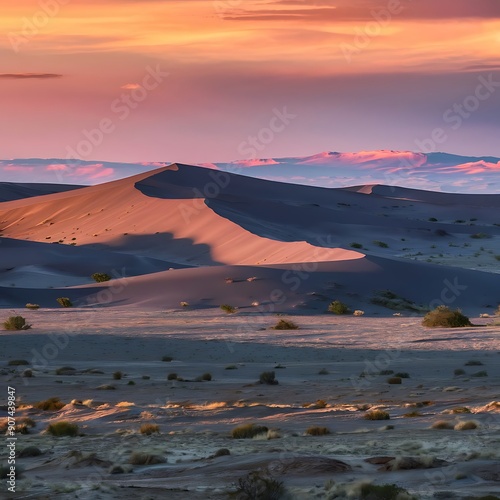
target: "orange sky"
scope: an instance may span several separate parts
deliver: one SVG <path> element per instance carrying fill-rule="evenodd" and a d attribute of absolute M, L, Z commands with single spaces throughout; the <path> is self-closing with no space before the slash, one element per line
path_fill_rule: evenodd
<path fill-rule="evenodd" d="M 261 152 L 266 156 L 307 154 L 323 150 L 416 149 L 415 141 L 429 136 L 436 127 L 441 127 L 446 109 L 473 94 L 479 76 L 493 74 L 500 82 L 500 3 L 496 0 L 419 0 L 349 0 L 308 2 L 301 0 L 144 1 L 18 0 L 14 3 L 0 0 L 0 86 L 4 119 L 0 125 L 0 157 L 65 157 L 68 147 L 73 149 L 104 120 L 112 121 L 112 129 L 83 159 L 166 161 L 211 161 L 239 159 L 238 145 L 269 122 L 274 109 L 286 107 L 298 117 Z M 439 149 L 469 154 L 500 154 L 497 125 L 500 89 L 493 93 Z M 170 75 L 126 112 L 118 113 L 112 103 L 143 83 L 149 68 L 159 68 Z"/>

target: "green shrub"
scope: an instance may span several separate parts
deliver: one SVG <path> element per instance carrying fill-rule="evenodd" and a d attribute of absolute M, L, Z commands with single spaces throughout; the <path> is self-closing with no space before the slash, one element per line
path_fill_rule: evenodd
<path fill-rule="evenodd" d="M 60 421 L 49 424 L 46 430 L 50 434 L 58 437 L 65 436 L 69 436 L 73 437 L 78 435 L 79 429 L 77 424 L 66 421 Z"/>
<path fill-rule="evenodd" d="M 408 373 L 404 372 L 399 372 L 394 375 L 395 377 L 404 378 L 410 378 L 410 375 Z"/>
<path fill-rule="evenodd" d="M 20 316 L 11 316 L 5 321 L 4 321 L 3 325 L 5 330 L 26 330 L 30 329 L 32 325 L 26 323 L 26 319 L 24 317 Z"/>
<path fill-rule="evenodd" d="M 158 433 L 160 432 L 158 423 L 157 424 L 146 423 L 141 425 L 140 429 L 140 433 L 148 436 L 154 433 Z"/>
<path fill-rule="evenodd" d="M 69 298 L 65 297 L 60 297 L 56 299 L 60 306 L 66 308 L 74 307 L 73 306 L 73 304 Z"/>
<path fill-rule="evenodd" d="M 268 432 L 268 427 L 264 426 L 260 426 L 255 424 L 244 424 L 239 426 L 238 426 L 231 431 L 231 437 L 235 439 L 251 439 L 259 434 L 263 434 Z"/>
<path fill-rule="evenodd" d="M 174 358 L 170 356 L 163 356 L 162 358 L 162 362 L 169 362 L 173 361 Z"/>
<path fill-rule="evenodd" d="M 167 376 L 167 380 L 176 380 L 178 376 L 177 377 L 177 373 L 169 373 Z"/>
<path fill-rule="evenodd" d="M 238 479 L 238 485 L 236 493 L 237 498 L 244 500 L 278 500 L 284 497 L 285 490 L 283 483 L 272 478 L 259 471 L 249 473 L 246 477 Z"/>
<path fill-rule="evenodd" d="M 57 411 L 63 408 L 65 405 L 60 399 L 56 397 L 52 397 L 45 400 L 40 401 L 34 404 L 33 407 L 44 411 Z"/>
<path fill-rule="evenodd" d="M 365 419 L 370 420 L 389 420 L 390 416 L 388 412 L 381 410 L 371 410 L 373 411 L 366 412 L 364 416 Z"/>
<path fill-rule="evenodd" d="M 330 434 L 330 430 L 328 428 L 324 427 L 314 426 L 312 426 L 307 429 L 305 433 L 308 435 L 315 436 L 321 436 Z"/>
<path fill-rule="evenodd" d="M 36 304 L 28 303 L 24 306 L 28 309 L 32 310 L 36 310 L 40 309 L 40 305 Z"/>
<path fill-rule="evenodd" d="M 388 244 L 382 241 L 374 240 L 373 243 L 375 245 L 382 248 L 388 248 Z"/>
<path fill-rule="evenodd" d="M 414 498 L 409 495 L 407 490 L 394 484 L 377 485 L 369 484 L 365 484 L 361 486 L 361 499 L 372 500 L 394 500 L 407 499 Z"/>
<path fill-rule="evenodd" d="M 207 372 L 198 377 L 197 378 L 196 380 L 201 382 L 202 381 L 211 381 L 212 379 L 212 374 Z"/>
<path fill-rule="evenodd" d="M 350 247 L 353 248 L 358 249 L 362 249 L 363 247 L 363 245 L 359 243 L 355 242 L 354 242 L 350 244 Z"/>
<path fill-rule="evenodd" d="M 263 384 L 272 385 L 276 385 L 279 383 L 278 382 L 275 378 L 275 372 L 273 371 L 269 371 L 265 372 L 262 372 L 259 377 L 259 383 Z"/>
<path fill-rule="evenodd" d="M 123 373 L 121 371 L 117 371 L 113 373 L 113 379 L 116 380 L 121 380 L 123 376 Z"/>
<path fill-rule="evenodd" d="M 430 217 L 428 220 L 428 221 L 433 222 L 437 222 L 438 220 L 438 219 L 434 217 Z"/>
<path fill-rule="evenodd" d="M 349 309 L 347 305 L 338 300 L 334 300 L 336 301 L 331 302 L 329 306 L 328 307 L 328 312 L 330 312 L 334 314 L 341 315 L 347 314 L 349 313 Z"/>
<path fill-rule="evenodd" d="M 272 327 L 273 329 L 278 330 L 294 330 L 299 329 L 298 325 L 291 321 L 290 320 L 280 319 L 274 327 Z"/>
<path fill-rule="evenodd" d="M 475 239 L 488 239 L 492 236 L 486 233 L 478 233 L 470 235 L 470 238 Z"/>
<path fill-rule="evenodd" d="M 236 312 L 236 308 L 230 305 L 226 304 L 222 304 L 220 307 L 220 309 L 228 314 L 232 314 Z"/>
<path fill-rule="evenodd" d="M 229 365 L 225 367 L 225 370 L 234 370 L 238 369 L 237 365 L 231 364 L 233 365 Z"/>
<path fill-rule="evenodd" d="M 76 373 L 76 369 L 70 366 L 63 366 L 63 367 L 56 369 L 55 372 L 56 375 L 63 375 L 61 376 L 68 375 L 73 375 Z"/>
<path fill-rule="evenodd" d="M 465 370 L 461 369 L 455 369 L 454 371 L 454 375 L 457 376 L 465 375 Z"/>
<path fill-rule="evenodd" d="M 481 361 L 477 360 L 470 360 L 464 364 L 466 365 L 464 366 L 481 366 L 484 364 Z"/>
<path fill-rule="evenodd" d="M 99 283 L 104 282 L 110 281 L 112 278 L 111 276 L 105 273 L 95 273 L 91 275 L 91 278 L 95 280 L 95 281 Z"/>
<path fill-rule="evenodd" d="M 470 375 L 473 377 L 487 377 L 488 375 L 487 371 L 483 371 L 485 370 L 481 371 L 480 371 Z"/>
<path fill-rule="evenodd" d="M 450 328 L 472 326 L 470 319 L 461 313 L 460 309 L 450 310 L 447 306 L 441 305 L 435 309 L 426 314 L 422 322 L 422 325 L 428 327 L 446 327 Z"/>
<path fill-rule="evenodd" d="M 329 373 L 329 371 L 325 368 L 323 368 L 318 371 L 319 376 L 320 375 L 328 375 Z"/>

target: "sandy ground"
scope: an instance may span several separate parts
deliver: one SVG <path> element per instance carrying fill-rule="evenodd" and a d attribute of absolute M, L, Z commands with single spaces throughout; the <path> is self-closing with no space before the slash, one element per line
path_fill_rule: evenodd
<path fill-rule="evenodd" d="M 27 434 L 17 434 L 16 453 L 32 445 L 41 449 L 41 456 L 16 458 L 18 477 L 16 494 L 9 494 L 3 480 L 0 498 L 160 499 L 225 498 L 250 471 L 261 470 L 283 482 L 291 499 L 348 498 L 338 492 L 347 484 L 352 492 L 361 480 L 378 484 L 395 483 L 421 499 L 478 496 L 500 492 L 500 396 L 500 326 L 493 326 L 494 319 L 473 319 L 478 328 L 425 330 L 417 317 L 292 316 L 300 330 L 278 331 L 270 329 L 280 317 L 239 312 L 230 316 L 216 310 L 175 309 L 159 311 L 141 311 L 123 308 L 28 311 L 25 315 L 34 327 L 24 332 L 0 332 L 2 346 L 0 372 L 3 390 L 1 404 L 6 405 L 8 385 L 16 389 L 18 419 L 29 416 L 37 425 Z M 78 423 L 80 435 L 76 437 L 52 437 L 44 431 L 49 423 L 62 420 Z M 254 439 L 232 439 L 231 430 L 244 423 L 264 425 L 271 431 Z M 56 412 L 34 409 L 32 403 L 54 396 L 68 404 Z M 132 452 L 142 452 L 160 457 L 161 464 L 130 465 Z M 464 421 L 475 421 L 476 430 L 434 429 L 430 426 L 442 419 L 454 426 Z M 371 421 L 363 418 L 367 410 L 380 409 L 388 412 L 391 420 Z M 400 385 L 390 385 L 382 370 L 408 373 Z M 267 385 L 256 382 L 263 371 L 274 371 L 279 384 Z M 327 426 L 331 434 L 311 437 L 304 432 L 311 426 Z M 143 423 L 158 424 L 160 432 L 147 436 L 138 431 Z M 365 461 L 374 457 L 397 458 L 393 462 L 373 464 Z M 26 359 L 30 366 L 7 366 L 14 359 Z M 212 374 L 212 381 L 196 381 L 204 372 Z M 0 456 L 4 463 L 9 450 L 2 445 Z M 75 368 L 58 375 L 55 371 L 64 366 Z M 231 455 L 213 456 L 224 447 Z M 124 373 L 120 380 L 112 378 L 115 371 Z M 21 376 L 29 368 L 34 377 Z M 471 413 L 453 413 L 464 407 Z M 179 379 L 166 380 L 174 372 Z M 8 416 L 3 405 L 0 417 Z"/>

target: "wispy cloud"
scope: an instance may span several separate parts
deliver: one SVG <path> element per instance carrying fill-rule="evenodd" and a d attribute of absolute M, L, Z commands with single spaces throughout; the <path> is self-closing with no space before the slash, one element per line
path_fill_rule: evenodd
<path fill-rule="evenodd" d="M 0 75 L 0 79 L 43 79 L 60 78 L 64 75 L 61 74 L 49 73 L 4 73 Z"/>

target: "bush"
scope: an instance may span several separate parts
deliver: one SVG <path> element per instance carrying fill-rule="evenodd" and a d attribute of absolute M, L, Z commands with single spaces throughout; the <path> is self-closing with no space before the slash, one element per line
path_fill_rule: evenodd
<path fill-rule="evenodd" d="M 285 492 L 285 489 L 282 482 L 265 475 L 259 471 L 255 471 L 248 474 L 245 478 L 241 478 L 238 480 L 237 497 L 243 500 L 278 500 L 282 498 Z"/>
<path fill-rule="evenodd" d="M 382 248 L 388 248 L 388 244 L 382 241 L 374 240 L 373 243 L 375 245 Z"/>
<path fill-rule="evenodd" d="M 36 310 L 40 309 L 40 305 L 36 304 L 28 303 L 24 306 L 28 309 L 32 310 Z"/>
<path fill-rule="evenodd" d="M 167 376 L 167 380 L 176 380 L 178 376 L 177 373 L 169 373 Z"/>
<path fill-rule="evenodd" d="M 362 249 L 363 247 L 363 245 L 359 243 L 355 242 L 354 242 L 350 244 L 350 247 L 353 248 L 358 249 Z"/>
<path fill-rule="evenodd" d="M 457 376 L 465 375 L 465 370 L 461 369 L 455 369 L 454 371 L 454 375 Z"/>
<path fill-rule="evenodd" d="M 56 299 L 60 306 L 63 307 L 68 308 L 73 307 L 73 304 L 69 298 L 65 297 L 60 297 Z"/>
<path fill-rule="evenodd" d="M 273 371 L 268 371 L 266 372 L 262 372 L 259 377 L 259 383 L 263 384 L 272 385 L 276 385 L 279 383 L 278 382 L 275 378 L 275 372 Z"/>
<path fill-rule="evenodd" d="M 319 376 L 320 375 L 328 375 L 329 373 L 329 371 L 325 368 L 323 368 L 318 371 Z"/>
<path fill-rule="evenodd" d="M 457 423 L 454 427 L 455 430 L 474 430 L 478 428 L 479 426 L 477 422 L 470 420 L 472 421 L 462 421 Z"/>
<path fill-rule="evenodd" d="M 116 380 L 121 380 L 123 376 L 123 373 L 121 371 L 117 371 L 113 373 L 113 379 Z"/>
<path fill-rule="evenodd" d="M 210 381 L 212 380 L 212 376 L 211 373 L 207 373 L 209 372 L 202 374 L 200 378 L 201 378 L 202 381 Z"/>
<path fill-rule="evenodd" d="M 388 412 L 381 410 L 373 410 L 366 413 L 365 412 L 364 418 L 368 420 L 389 420 L 390 416 Z"/>
<path fill-rule="evenodd" d="M 111 276 L 105 273 L 95 273 L 91 275 L 91 278 L 95 280 L 95 281 L 99 283 L 109 281 L 112 279 Z"/>
<path fill-rule="evenodd" d="M 66 421 L 60 421 L 49 424 L 46 430 L 50 434 L 58 437 L 65 436 L 69 436 L 73 437 L 78 435 L 79 429 L 77 424 Z"/>
<path fill-rule="evenodd" d="M 377 485 L 369 484 L 365 484 L 361 486 L 361 499 L 372 500 L 398 500 L 414 498 L 409 495 L 407 490 L 403 488 L 399 487 L 394 484 Z"/>
<path fill-rule="evenodd" d="M 435 309 L 426 314 L 422 322 L 422 325 L 428 327 L 446 327 L 451 328 L 473 326 L 469 319 L 458 309 L 454 310 L 450 310 L 447 306 L 441 305 Z"/>
<path fill-rule="evenodd" d="M 174 358 L 170 356 L 163 356 L 161 361 L 164 362 L 169 362 L 173 361 Z"/>
<path fill-rule="evenodd" d="M 56 375 L 73 375 L 76 373 L 76 369 L 70 366 L 63 366 L 63 367 L 56 369 L 55 372 Z"/>
<path fill-rule="evenodd" d="M 428 220 L 428 221 L 433 222 L 437 222 L 438 220 L 438 219 L 434 217 L 430 217 Z"/>
<path fill-rule="evenodd" d="M 416 411 L 416 410 L 411 412 L 403 414 L 404 419 L 405 418 L 410 418 L 421 417 L 424 415 L 418 411 Z"/>
<path fill-rule="evenodd" d="M 464 364 L 466 365 L 464 366 L 481 366 L 484 364 L 481 361 L 477 360 L 470 360 Z"/>
<path fill-rule="evenodd" d="M 133 452 L 130 456 L 128 462 L 133 465 L 151 465 L 156 464 L 165 463 L 165 459 L 161 456 L 142 452 Z"/>
<path fill-rule="evenodd" d="M 155 424 L 147 423 L 141 425 L 140 429 L 140 433 L 148 436 L 154 433 L 159 433 L 159 425 Z"/>
<path fill-rule="evenodd" d="M 259 434 L 263 434 L 268 432 L 268 427 L 264 426 L 261 426 L 253 424 L 244 424 L 234 428 L 231 432 L 231 437 L 235 439 L 251 439 Z"/>
<path fill-rule="evenodd" d="M 60 399 L 56 397 L 52 397 L 45 400 L 40 401 L 34 404 L 33 407 L 44 411 L 57 411 L 63 408 L 66 404 L 61 401 L 60 400 Z"/>
<path fill-rule="evenodd" d="M 315 436 L 321 436 L 330 434 L 330 430 L 328 428 L 324 427 L 314 426 L 312 426 L 307 429 L 305 433 L 308 435 Z"/>
<path fill-rule="evenodd" d="M 236 312 L 236 308 L 230 305 L 226 304 L 222 304 L 220 307 L 220 309 L 228 314 L 232 314 Z"/>
<path fill-rule="evenodd" d="M 231 364 L 233 365 L 229 365 L 225 367 L 225 370 L 234 370 L 238 369 L 237 365 Z"/>
<path fill-rule="evenodd" d="M 410 378 L 410 375 L 408 373 L 404 372 L 399 372 L 395 374 L 395 377 L 404 378 Z"/>
<path fill-rule="evenodd" d="M 3 325 L 5 330 L 26 330 L 30 329 L 32 325 L 26 323 L 26 321 L 24 317 L 20 316 L 11 316 L 5 321 L 4 321 Z"/>
<path fill-rule="evenodd" d="M 446 430 L 450 430 L 454 428 L 453 424 L 451 422 L 443 420 L 439 420 L 439 421 L 434 422 L 431 427 L 433 429 Z"/>
<path fill-rule="evenodd" d="M 14 360 L 9 360 L 8 365 L 9 366 L 23 366 L 31 364 L 26 360 L 22 359 L 16 359 Z"/>
<path fill-rule="evenodd" d="M 276 330 L 294 330 L 299 329 L 298 325 L 297 325 L 293 322 L 289 320 L 280 319 L 277 324 L 273 327 L 272 328 Z"/>
<path fill-rule="evenodd" d="M 340 301 L 338 300 L 334 300 L 328 307 L 328 312 L 339 315 L 348 314 L 349 310 L 348 306 Z"/>
<path fill-rule="evenodd" d="M 478 233 L 470 235 L 470 238 L 475 239 L 488 239 L 492 236 L 486 233 Z"/>
<path fill-rule="evenodd" d="M 402 378 L 400 377 L 389 377 L 391 378 L 387 379 L 387 383 L 393 385 L 397 385 L 402 384 Z"/>
<path fill-rule="evenodd" d="M 487 371 L 483 371 L 485 370 L 481 371 L 480 371 L 470 375 L 473 377 L 487 377 L 488 375 Z"/>

